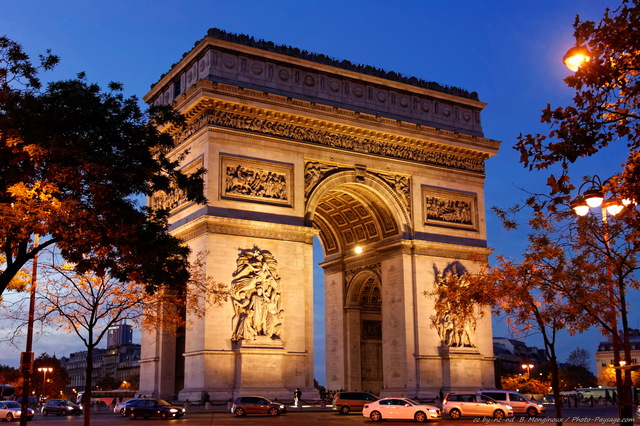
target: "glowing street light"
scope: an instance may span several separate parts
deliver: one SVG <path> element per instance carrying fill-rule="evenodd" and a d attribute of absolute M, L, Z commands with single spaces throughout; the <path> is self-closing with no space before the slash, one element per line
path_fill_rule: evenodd
<path fill-rule="evenodd" d="M 522 364 L 521 366 L 522 368 L 527 370 L 527 375 L 529 380 L 531 378 L 530 371 L 534 366 L 533 364 Z"/>
<path fill-rule="evenodd" d="M 608 292 L 611 303 L 611 322 L 612 338 L 612 346 L 616 379 L 616 386 L 621 402 L 618 407 L 620 416 L 624 418 L 624 405 L 630 395 L 630 385 L 625 382 L 630 381 L 630 376 L 625 375 L 623 383 L 622 371 L 619 367 L 626 365 L 626 360 L 621 360 L 621 347 L 626 356 L 629 352 L 628 347 L 627 332 L 623 330 L 626 339 L 622 340 L 618 332 L 618 312 L 614 303 L 615 295 L 613 276 L 613 266 L 611 262 L 609 229 L 607 215 L 615 216 L 623 211 L 625 207 L 636 202 L 631 200 L 621 200 L 616 197 L 607 199 L 605 191 L 607 180 L 603 184 L 598 176 L 594 176 L 589 180 L 584 182 L 578 189 L 578 197 L 569 204 L 578 216 L 584 216 L 589 213 L 591 208 L 601 208 L 601 219 L 603 227 L 603 239 L 607 255 L 604 260 L 609 284 Z M 586 184 L 591 184 L 590 188 L 581 195 L 582 187 Z M 625 324 L 623 319 L 623 328 Z"/>
<path fill-rule="evenodd" d="M 563 60 L 564 63 L 571 71 L 576 72 L 579 68 L 581 66 L 590 60 L 590 56 L 589 52 L 586 47 L 582 46 L 577 46 L 572 48 L 564 55 Z"/>
<path fill-rule="evenodd" d="M 42 373 L 43 373 L 43 377 L 42 394 L 40 395 L 44 396 L 45 395 L 46 377 L 48 371 L 50 373 L 53 372 L 53 368 L 51 367 L 39 367 L 37 370 Z"/>

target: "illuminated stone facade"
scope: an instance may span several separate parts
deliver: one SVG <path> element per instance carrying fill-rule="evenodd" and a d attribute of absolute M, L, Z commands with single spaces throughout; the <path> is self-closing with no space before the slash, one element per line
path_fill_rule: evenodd
<path fill-rule="evenodd" d="M 231 297 L 223 306 L 211 309 L 179 338 L 160 333 L 143 335 L 140 393 L 198 401 L 206 391 L 214 401 L 250 393 L 288 400 L 299 387 L 307 399 L 318 395 L 313 386 L 313 240 L 318 237 L 324 252 L 327 389 L 371 390 L 382 395 L 433 397 L 440 391 L 485 389 L 494 385 L 491 321 L 489 314 L 471 323 L 460 344 L 442 339 L 443 327 L 433 324 L 433 299 L 427 296 L 444 273 L 474 269 L 473 257 L 487 257 L 484 194 L 484 162 L 498 151 L 499 143 L 483 137 L 479 115 L 485 104 L 475 99 L 365 73 L 281 49 L 273 49 L 214 33 L 202 41 L 154 85 L 145 99 L 149 104 L 174 104 L 187 118 L 187 127 L 175 135 L 175 156 L 186 153 L 184 170 L 206 167 L 207 206 L 186 203 L 180 194 L 157 194 L 149 203 L 172 207 L 172 233 L 185 240 L 195 252 L 208 251 L 207 272 L 218 281 L 228 283 Z"/>

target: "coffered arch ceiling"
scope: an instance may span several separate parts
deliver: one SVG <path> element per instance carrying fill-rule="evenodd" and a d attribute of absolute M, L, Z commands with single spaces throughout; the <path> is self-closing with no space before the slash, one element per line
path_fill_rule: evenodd
<path fill-rule="evenodd" d="M 313 226 L 319 230 L 319 235 L 326 255 L 351 252 L 358 246 L 368 246 L 373 245 L 400 233 L 401 228 L 388 206 L 383 202 L 382 198 L 365 185 L 353 183 L 339 185 L 327 191 L 320 197 L 315 206 L 312 217 Z"/>

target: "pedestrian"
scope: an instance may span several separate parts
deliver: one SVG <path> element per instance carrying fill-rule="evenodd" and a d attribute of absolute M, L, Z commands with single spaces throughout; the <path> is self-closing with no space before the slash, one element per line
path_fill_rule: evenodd
<path fill-rule="evenodd" d="M 298 406 L 300 403 L 302 393 L 299 388 L 297 388 L 294 393 L 294 401 Z"/>

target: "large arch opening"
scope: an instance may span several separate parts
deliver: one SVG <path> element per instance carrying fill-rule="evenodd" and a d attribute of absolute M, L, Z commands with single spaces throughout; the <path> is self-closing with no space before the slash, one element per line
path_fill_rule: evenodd
<path fill-rule="evenodd" d="M 385 189 L 383 185 L 371 178 L 361 182 L 354 182 L 351 176 L 334 176 L 321 184 L 309 199 L 307 217 L 318 231 L 318 236 L 314 241 L 314 303 L 316 331 L 316 373 L 322 383 L 325 374 L 331 375 L 325 382 L 344 389 L 369 391 L 379 395 L 384 387 L 383 366 L 383 283 L 380 272 L 380 265 L 375 253 L 391 243 L 403 237 L 407 227 L 406 212 L 398 201 L 397 195 Z M 339 295 L 331 295 L 324 291 L 326 281 L 331 280 L 335 285 L 335 272 L 339 269 Z M 328 357 L 331 365 L 338 358 L 343 379 L 336 379 L 335 368 L 325 366 Z M 344 321 L 339 321 L 339 329 L 327 318 L 337 312 Z"/>

